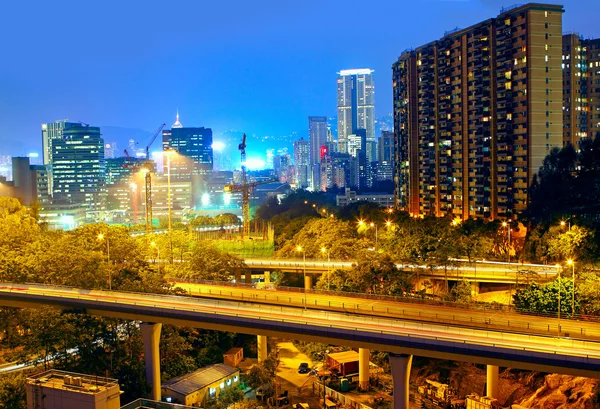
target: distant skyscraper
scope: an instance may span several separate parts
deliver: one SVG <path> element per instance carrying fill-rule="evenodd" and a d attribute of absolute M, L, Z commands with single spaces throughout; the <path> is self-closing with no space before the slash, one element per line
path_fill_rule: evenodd
<path fill-rule="evenodd" d="M 163 150 L 174 149 L 179 155 L 171 157 L 171 178 L 189 179 L 191 175 L 204 175 L 210 173 L 213 169 L 212 129 L 201 127 L 183 127 L 177 114 L 176 120 L 170 130 L 163 130 L 162 134 L 163 140 Z M 166 170 L 167 162 L 165 159 L 164 164 Z"/>
<path fill-rule="evenodd" d="M 116 157 L 117 147 L 117 143 L 115 142 L 110 142 L 105 144 L 105 158 L 107 159 L 111 159 Z"/>
<path fill-rule="evenodd" d="M 274 169 L 274 159 L 275 149 L 267 149 L 266 152 L 266 168 L 269 169 Z"/>
<path fill-rule="evenodd" d="M 391 131 L 383 131 L 379 140 L 378 146 L 379 152 L 378 156 L 379 162 L 384 162 L 393 163 L 394 157 L 394 133 Z"/>
<path fill-rule="evenodd" d="M 294 141 L 294 155 L 295 177 L 296 188 L 307 188 L 309 185 L 309 174 L 310 164 L 309 145 L 309 141 L 302 139 Z"/>
<path fill-rule="evenodd" d="M 374 118 L 374 100 L 375 95 L 373 74 L 373 70 L 367 69 L 351 69 L 338 72 L 337 85 L 338 127 L 338 135 L 339 151 L 342 153 L 347 153 L 348 135 L 357 134 L 357 129 L 365 129 L 367 139 L 366 154 L 369 161 L 376 161 L 377 159 Z"/>
<path fill-rule="evenodd" d="M 81 123 L 71 123 L 64 121 L 57 121 L 42 125 L 42 134 L 44 150 L 44 163 L 48 165 L 50 189 L 52 193 L 52 202 L 58 204 L 77 204 L 82 205 L 89 210 L 104 210 L 106 198 L 105 184 L 104 141 L 101 137 L 100 128 Z"/>
<path fill-rule="evenodd" d="M 318 190 L 320 183 L 320 179 L 319 175 L 320 169 L 320 156 L 321 148 L 327 143 L 328 135 L 328 130 L 327 117 L 323 116 L 308 116 L 310 161 L 311 174 L 310 177 L 310 184 L 313 190 Z"/>

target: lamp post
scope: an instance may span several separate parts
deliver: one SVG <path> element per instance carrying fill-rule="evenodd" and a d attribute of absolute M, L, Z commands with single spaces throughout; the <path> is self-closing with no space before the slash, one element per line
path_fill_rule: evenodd
<path fill-rule="evenodd" d="M 370 225 L 370 227 L 375 227 L 375 252 L 377 252 L 378 238 L 378 225 L 373 222 L 371 222 Z"/>
<path fill-rule="evenodd" d="M 296 250 L 303 253 L 303 269 L 304 289 L 304 309 L 306 310 L 307 309 L 306 292 L 307 294 L 306 283 L 306 255 L 305 250 L 301 247 L 303 246 L 297 246 Z"/>
<path fill-rule="evenodd" d="M 157 249 L 157 255 L 158 259 L 157 260 L 158 272 L 160 275 L 160 248 L 157 244 L 157 243 L 153 241 L 150 243 L 152 247 L 156 247 Z"/>
<path fill-rule="evenodd" d="M 509 218 L 508 222 L 502 222 L 502 226 L 507 228 L 508 242 L 508 249 L 507 251 L 509 268 L 510 266 L 510 255 L 511 237 L 510 233 L 511 231 L 510 224 L 511 220 Z"/>
<path fill-rule="evenodd" d="M 324 247 L 323 248 L 322 246 L 321 251 L 324 256 L 326 252 L 327 256 L 327 260 L 328 262 L 327 269 L 328 288 L 328 292 L 330 289 L 330 277 L 329 273 L 330 269 L 329 270 L 330 260 L 330 254 L 328 250 Z"/>
<path fill-rule="evenodd" d="M 98 240 L 102 240 L 106 239 L 107 253 L 107 261 L 109 265 L 108 269 L 109 281 L 109 290 L 112 290 L 111 277 L 110 258 L 110 249 L 109 240 L 107 236 L 105 238 L 104 234 L 100 233 L 99 235 L 98 233 Z"/>
<path fill-rule="evenodd" d="M 558 316 L 557 314 L 558 320 L 558 336 L 560 336 L 560 331 L 561 329 L 560 324 L 561 304 L 561 292 L 560 294 L 561 288 L 561 270 L 560 268 L 561 266 L 557 264 L 558 280 Z"/>
<path fill-rule="evenodd" d="M 575 309 L 574 310 L 575 305 L 574 299 L 575 289 L 575 285 L 574 262 L 572 259 L 568 259 L 566 263 L 572 267 L 572 317 L 574 317 L 575 313 L 574 315 Z"/>

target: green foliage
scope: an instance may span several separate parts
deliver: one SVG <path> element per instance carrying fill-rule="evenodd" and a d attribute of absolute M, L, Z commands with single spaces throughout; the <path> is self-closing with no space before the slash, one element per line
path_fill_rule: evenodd
<path fill-rule="evenodd" d="M 447 298 L 449 301 L 461 303 L 469 303 L 473 301 L 471 284 L 467 281 L 461 280 L 453 287 L 447 295 Z"/>
<path fill-rule="evenodd" d="M 20 372 L 18 373 L 11 373 L 0 376 L 0 409 L 22 409 L 26 408 L 26 395 L 25 391 L 26 383 L 26 376 Z"/>
<path fill-rule="evenodd" d="M 188 279 L 199 279 L 225 281 L 234 276 L 238 281 L 247 268 L 244 262 L 236 256 L 220 251 L 208 241 L 198 241 L 194 246 L 190 255 L 187 263 L 177 263 L 169 266 L 167 271 L 168 277 Z"/>
<path fill-rule="evenodd" d="M 322 275 L 316 284 L 316 288 L 320 289 L 353 292 L 359 292 L 388 295 L 402 295 L 408 292 L 412 289 L 412 275 L 405 271 L 398 269 L 389 255 L 370 252 L 365 252 L 358 263 L 354 265 L 350 270 L 345 270 L 337 269 Z"/>
<path fill-rule="evenodd" d="M 515 307 L 519 310 L 543 313 L 557 313 L 559 300 L 559 290 L 560 292 L 560 311 L 563 316 L 571 315 L 572 309 L 573 284 L 571 279 L 562 277 L 559 280 L 558 276 L 555 280 L 543 285 L 533 283 L 522 289 L 517 290 L 513 298 Z M 580 300 L 578 288 L 575 291 L 575 314 L 580 313 Z"/>

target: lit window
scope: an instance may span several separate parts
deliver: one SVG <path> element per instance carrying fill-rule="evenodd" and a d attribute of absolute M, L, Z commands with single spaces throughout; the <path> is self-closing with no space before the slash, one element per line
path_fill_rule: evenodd
<path fill-rule="evenodd" d="M 548 44 L 545 44 L 545 50 L 548 50 Z"/>
<path fill-rule="evenodd" d="M 548 62 L 548 55 L 545 55 L 545 62 Z"/>
<path fill-rule="evenodd" d="M 547 19 L 548 16 L 548 11 L 545 11 L 544 14 Z"/>
<path fill-rule="evenodd" d="M 223 381 L 221 384 L 220 382 L 220 388 L 223 389 L 224 389 L 225 385 Z"/>

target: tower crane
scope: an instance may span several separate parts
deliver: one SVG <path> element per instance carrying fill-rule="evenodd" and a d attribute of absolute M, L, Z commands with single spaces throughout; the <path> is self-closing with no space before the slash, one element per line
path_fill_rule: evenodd
<path fill-rule="evenodd" d="M 151 173 L 154 169 L 153 170 L 153 165 L 150 159 L 150 155 L 149 151 L 151 146 L 154 142 L 162 130 L 166 125 L 164 122 L 156 131 L 148 144 L 145 149 L 145 153 L 146 159 L 143 166 L 145 173 L 145 189 L 146 223 L 146 233 L 152 233 L 152 186 Z"/>
<path fill-rule="evenodd" d="M 265 181 L 248 183 L 246 168 L 246 141 L 247 137 L 244 132 L 241 143 L 237 146 L 241 154 L 241 169 L 242 173 L 241 184 L 230 184 L 224 186 L 224 191 L 229 192 L 238 191 L 242 193 L 242 211 L 243 225 L 242 238 L 250 235 L 250 195 L 253 189 L 257 186 L 278 181 L 277 179 L 273 179 Z"/>

